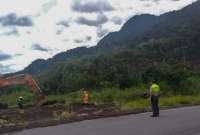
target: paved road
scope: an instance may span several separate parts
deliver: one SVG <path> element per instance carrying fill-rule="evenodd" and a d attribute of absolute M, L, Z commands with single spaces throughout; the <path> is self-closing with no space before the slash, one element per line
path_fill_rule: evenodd
<path fill-rule="evenodd" d="M 144 113 L 142 114 L 125 116 L 113 118 L 109 118 L 93 120 L 87 120 L 82 122 L 63 125 L 44 128 L 40 128 L 18 132 L 11 135 L 200 135 L 200 106 L 196 107 L 190 107 L 161 111 L 161 117 L 157 118 L 152 118 L 148 116 L 152 113 Z"/>

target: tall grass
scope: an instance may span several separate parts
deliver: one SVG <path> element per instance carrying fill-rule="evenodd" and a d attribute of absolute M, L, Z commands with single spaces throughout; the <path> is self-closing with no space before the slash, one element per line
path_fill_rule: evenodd
<path fill-rule="evenodd" d="M 115 104 L 119 104 L 124 102 L 136 100 L 141 97 L 142 93 L 144 92 L 142 88 L 131 88 L 123 90 L 122 90 L 115 88 L 108 88 L 103 90 L 97 91 L 92 91 L 90 95 L 91 95 L 91 101 L 93 102 L 97 102 L 99 104 L 113 104 L 113 103 Z"/>
<path fill-rule="evenodd" d="M 59 94 L 55 95 L 50 95 L 45 97 L 45 101 L 47 102 L 51 101 L 64 102 L 67 104 L 81 103 L 82 101 L 82 92 L 80 91 L 76 92 L 74 92 L 67 94 L 61 94 L 63 95 Z"/>
<path fill-rule="evenodd" d="M 122 109 L 123 110 L 130 110 L 142 108 L 150 108 L 150 99 L 143 99 L 142 96 L 145 90 L 145 88 L 141 86 L 142 87 L 135 88 L 131 88 L 123 90 L 117 89 L 119 88 L 109 88 L 101 90 L 91 91 L 89 91 L 89 101 L 90 103 L 94 103 L 98 105 L 114 105 Z M 199 104 L 200 102 L 200 94 L 196 94 L 194 95 L 186 96 L 182 95 L 170 96 L 169 95 L 161 97 L 159 103 L 160 106 L 171 106 L 180 105 Z M 74 92 L 67 94 L 48 95 L 45 99 L 46 102 L 53 101 L 61 102 L 67 104 L 83 103 L 82 102 L 82 97 L 83 91 L 77 91 L 79 92 Z M 19 93 L 15 93 L 7 95 L 0 96 L 0 101 L 3 101 L 8 103 L 10 107 L 16 106 L 16 102 L 19 95 L 23 95 L 25 104 L 32 104 L 35 102 L 35 98 L 33 94 L 32 94 L 28 91 L 23 91 Z"/>

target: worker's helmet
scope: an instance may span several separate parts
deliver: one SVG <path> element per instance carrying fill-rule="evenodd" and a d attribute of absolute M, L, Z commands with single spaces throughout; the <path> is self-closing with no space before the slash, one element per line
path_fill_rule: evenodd
<path fill-rule="evenodd" d="M 23 99 L 22 95 L 21 97 L 20 95 L 19 99 Z"/>
<path fill-rule="evenodd" d="M 84 93 L 88 93 L 88 91 L 86 90 L 84 90 Z"/>

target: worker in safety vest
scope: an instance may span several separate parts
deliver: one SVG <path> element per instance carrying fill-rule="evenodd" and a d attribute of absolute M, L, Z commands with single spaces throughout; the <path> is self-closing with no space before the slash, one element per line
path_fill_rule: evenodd
<path fill-rule="evenodd" d="M 22 100 L 24 100 L 22 96 L 19 96 L 17 102 L 18 108 L 19 108 L 18 112 L 22 114 L 24 113 L 24 109 L 23 111 L 24 105 L 24 101 Z"/>
<path fill-rule="evenodd" d="M 88 104 L 89 102 L 89 96 L 88 91 L 84 90 L 83 93 L 83 102 L 84 104 Z"/>
<path fill-rule="evenodd" d="M 18 107 L 19 109 L 23 109 L 23 97 L 21 96 L 19 96 L 17 102 Z"/>
<path fill-rule="evenodd" d="M 160 87 L 157 83 L 157 81 L 153 81 L 151 84 L 150 90 L 151 102 L 152 109 L 153 113 L 152 117 L 159 117 L 159 106 L 158 105 L 159 101 L 159 97 Z"/>

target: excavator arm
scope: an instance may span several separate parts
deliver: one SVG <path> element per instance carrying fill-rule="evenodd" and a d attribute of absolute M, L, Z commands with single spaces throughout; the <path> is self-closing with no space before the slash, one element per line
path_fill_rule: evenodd
<path fill-rule="evenodd" d="M 2 79 L 0 79 L 0 87 L 4 87 L 14 85 L 27 85 L 32 93 L 36 95 L 36 97 L 37 105 L 41 105 L 43 103 L 44 97 L 44 96 L 40 88 L 36 82 L 32 77 L 31 75 L 19 75 L 15 76 L 9 77 Z"/>

